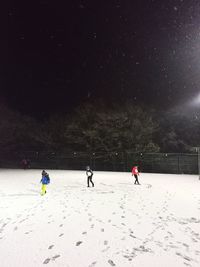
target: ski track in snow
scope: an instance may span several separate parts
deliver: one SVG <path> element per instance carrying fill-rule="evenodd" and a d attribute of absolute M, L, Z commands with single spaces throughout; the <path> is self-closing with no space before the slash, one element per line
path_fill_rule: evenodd
<path fill-rule="evenodd" d="M 0 174 L 0 255 L 1 267 L 18 266 L 36 267 L 45 266 L 91 267 L 118 266 L 150 267 L 159 266 L 171 266 L 175 267 L 186 266 L 200 267 L 200 196 L 199 192 L 200 186 L 197 176 L 185 175 L 141 174 L 140 181 L 142 185 L 134 185 L 134 180 L 129 173 L 99 172 L 94 172 L 94 178 L 95 188 L 86 188 L 86 177 L 84 171 L 69 171 L 49 170 L 51 182 L 47 189 L 47 195 L 40 196 L 40 170 L 5 170 L 1 169 Z"/>

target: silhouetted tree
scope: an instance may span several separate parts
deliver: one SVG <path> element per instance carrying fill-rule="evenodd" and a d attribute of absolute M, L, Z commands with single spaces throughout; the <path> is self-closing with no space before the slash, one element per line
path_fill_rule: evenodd
<path fill-rule="evenodd" d="M 137 151 L 159 151 L 158 145 L 153 142 L 153 136 L 154 132 L 157 128 L 157 124 L 153 120 L 150 114 L 146 112 L 141 108 L 130 103 L 126 103 L 124 106 L 114 105 L 110 107 L 96 104 L 86 104 L 80 107 L 76 112 L 71 122 L 68 126 L 65 133 L 66 139 L 68 140 L 68 144 L 77 150 L 96 151 L 124 151 L 128 150 Z"/>

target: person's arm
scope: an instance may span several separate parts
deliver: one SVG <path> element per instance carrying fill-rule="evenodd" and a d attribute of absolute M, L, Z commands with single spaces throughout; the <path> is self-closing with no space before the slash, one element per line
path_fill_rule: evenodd
<path fill-rule="evenodd" d="M 132 177 L 133 175 L 133 167 L 132 169 Z"/>
<path fill-rule="evenodd" d="M 41 184 L 43 181 L 44 176 L 43 175 L 40 181 Z"/>

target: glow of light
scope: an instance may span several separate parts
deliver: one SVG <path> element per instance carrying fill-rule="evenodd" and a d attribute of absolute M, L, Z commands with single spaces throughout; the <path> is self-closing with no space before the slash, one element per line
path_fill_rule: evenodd
<path fill-rule="evenodd" d="M 200 105 L 200 93 L 193 99 L 191 104 L 193 105 L 191 106 L 195 106 Z"/>

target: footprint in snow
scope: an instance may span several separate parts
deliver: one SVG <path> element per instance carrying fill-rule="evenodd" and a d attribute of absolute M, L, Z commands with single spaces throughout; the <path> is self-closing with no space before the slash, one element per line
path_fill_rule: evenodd
<path fill-rule="evenodd" d="M 92 263 L 87 267 L 94 267 L 95 266 L 97 262 L 96 261 Z"/>
<path fill-rule="evenodd" d="M 77 243 L 76 241 L 76 246 L 80 246 L 78 245 L 82 244 L 82 241 L 78 241 Z"/>
<path fill-rule="evenodd" d="M 53 262 L 54 261 L 61 256 L 59 254 L 52 257 Z"/>
<path fill-rule="evenodd" d="M 108 263 L 112 266 L 117 266 L 115 264 L 112 260 L 108 260 Z"/>
<path fill-rule="evenodd" d="M 101 251 L 104 252 L 105 252 L 109 250 L 110 248 L 108 245 L 106 248 Z"/>
<path fill-rule="evenodd" d="M 50 262 L 50 258 L 49 258 L 45 259 L 46 260 L 42 263 L 44 264 L 48 264 Z"/>

